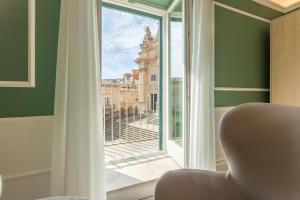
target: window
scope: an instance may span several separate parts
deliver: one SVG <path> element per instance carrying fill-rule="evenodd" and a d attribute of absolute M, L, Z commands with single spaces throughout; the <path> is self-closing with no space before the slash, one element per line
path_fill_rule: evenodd
<path fill-rule="evenodd" d="M 110 107 L 110 97 L 106 96 L 105 99 L 105 107 Z"/>
<path fill-rule="evenodd" d="M 149 80 L 154 81 L 158 81 L 156 79 L 156 75 L 151 75 L 151 79 Z"/>
<path fill-rule="evenodd" d="M 122 162 L 127 159 L 142 156 L 160 151 L 159 128 L 160 121 L 159 108 L 159 90 L 160 84 L 158 80 L 160 63 L 160 32 L 161 18 L 156 16 L 104 3 L 102 9 L 102 81 L 101 88 L 103 96 L 105 96 L 104 115 L 103 119 L 105 127 L 106 159 L 107 164 Z"/>
<path fill-rule="evenodd" d="M 102 3 L 102 81 L 101 86 L 102 94 L 109 97 L 110 107 L 103 106 L 104 114 L 103 120 L 105 127 L 105 151 L 106 167 L 109 172 L 108 189 L 111 185 L 115 189 L 146 181 L 157 179 L 167 171 L 180 168 L 178 160 L 174 155 L 183 156 L 175 151 L 184 148 L 170 145 L 169 130 L 171 126 L 170 121 L 176 120 L 176 124 L 171 127 L 178 127 L 171 138 L 180 143 L 179 137 L 182 125 L 180 111 L 182 92 L 182 74 L 172 73 L 164 73 L 184 66 L 181 65 L 162 66 L 163 63 L 167 63 L 167 59 L 171 60 L 168 50 L 162 61 L 163 48 L 170 42 L 166 40 L 170 32 L 169 28 L 163 28 L 163 24 L 167 24 L 170 12 L 152 7 L 144 0 L 134 4 L 108 0 L 116 4 Z M 170 105 L 174 106 L 178 112 L 173 117 L 169 115 Z M 173 7 L 175 2 L 176 6 L 182 3 L 177 0 L 164 3 L 168 6 Z M 178 84 L 169 84 L 165 81 L 173 79 Z M 163 94 L 168 95 L 168 98 L 162 98 Z M 140 4 L 147 4 L 147 9 Z M 176 94 L 172 99 L 170 94 Z M 179 34 L 175 30 L 172 34 Z M 126 8 L 119 6 L 125 4 Z M 161 0 L 155 0 L 158 4 Z M 155 168 L 155 174 L 151 170 Z M 135 198 L 141 199 L 147 196 Z M 154 13 L 158 16 L 148 13 Z M 165 30 L 169 32 L 161 32 Z M 148 167 L 150 163 L 152 167 Z"/>
<path fill-rule="evenodd" d="M 183 36 L 183 32 L 182 9 L 182 4 L 180 3 L 175 10 L 176 11 L 171 12 L 170 23 L 170 83 L 171 90 L 170 99 L 170 104 L 171 108 L 170 119 L 171 117 L 170 123 L 171 131 L 169 136 L 171 140 L 172 140 L 182 146 L 183 121 L 183 105 L 184 99 L 183 95 L 184 75 L 184 59 Z"/>

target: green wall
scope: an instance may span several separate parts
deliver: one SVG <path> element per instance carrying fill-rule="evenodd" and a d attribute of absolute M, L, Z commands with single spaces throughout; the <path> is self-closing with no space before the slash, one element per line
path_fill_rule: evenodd
<path fill-rule="evenodd" d="M 0 117 L 9 117 L 32 116 L 53 115 L 54 100 L 55 80 L 56 62 L 58 38 L 59 15 L 60 7 L 60 0 L 36 0 L 36 88 L 0 88 Z M 27 32 L 27 26 L 20 26 L 15 24 L 14 19 L 18 19 L 20 21 L 24 16 L 27 11 L 27 4 L 24 4 L 25 0 L 12 0 L 19 3 L 24 7 L 18 7 L 18 13 L 14 10 L 9 12 L 1 13 L 0 17 L 11 17 L 13 13 L 16 17 L 9 23 L 4 24 L 3 20 L 0 20 L 0 27 L 4 26 L 9 28 L 12 30 L 17 29 L 15 33 L 16 37 L 24 38 L 25 32 Z M 4 77 L 12 77 L 24 80 L 24 72 L 20 73 L 20 77 L 17 72 L 20 67 L 19 62 L 24 63 L 24 56 L 28 56 L 24 49 L 24 41 L 19 44 L 21 53 L 20 59 L 23 59 L 17 62 L 13 65 L 10 65 L 11 69 L 7 72 L 3 71 L 3 65 L 0 61 L 0 81 Z M 0 35 L 2 41 L 7 39 L 2 35 Z M 1 9 L 1 4 L 6 2 L 1 0 L 0 4 Z M 17 47 L 14 51 L 20 51 Z"/>
<path fill-rule="evenodd" d="M 28 40 L 28 33 L 27 29 L 28 23 L 28 5 L 27 1 L 21 0 L 1 0 L 0 5 L 0 44 L 0 80 L 5 81 L 26 81 L 28 75 L 27 71 L 28 61 L 28 50 L 27 46 Z"/>
<path fill-rule="evenodd" d="M 269 8 L 255 2 L 251 0 L 214 0 L 216 1 L 227 5 L 252 14 L 265 18 L 271 20 L 276 18 L 282 16 L 282 13 Z"/>
<path fill-rule="evenodd" d="M 269 36 L 270 32 L 268 24 L 217 6 L 215 12 L 215 41 L 216 87 L 254 87 L 269 88 Z M 57 49 L 60 4 L 60 0 L 36 0 L 36 88 L 0 88 L 0 117 L 10 117 L 52 115 L 54 103 L 55 76 Z M 14 6 L 14 12 L 8 12 L 2 9 L 4 6 L 0 6 L 0 26 L 5 28 L 6 32 L 1 30 L 0 37 L 1 44 L 0 55 L 1 63 L 10 62 L 10 64 L 0 64 L 0 80 L 25 80 L 27 77 L 27 69 L 24 63 L 27 63 L 27 17 L 27 3 L 23 0 L 2 0 L 0 4 L 6 4 L 5 6 Z M 232 106 L 248 102 L 269 102 L 268 92 L 249 92 L 215 91 L 215 98 L 216 106 Z M 255 3 L 249 0 L 216 0 L 219 2 L 248 12 L 269 19 L 273 19 L 281 15 L 280 13 Z M 17 58 L 16 60 L 8 59 L 12 55 Z M 9 36 L 13 36 L 18 39 L 12 40 Z M 14 54 L 10 53 L 14 48 Z"/>
<path fill-rule="evenodd" d="M 269 55 L 270 57 L 270 24 L 266 22 L 244 15 L 216 5 L 215 8 L 215 87 L 222 87 L 247 88 L 261 88 L 268 89 L 269 87 L 270 67 Z M 230 106 L 235 106 L 243 103 L 254 102 L 269 102 L 269 92 L 215 91 L 215 107 Z M 249 0 L 217 0 L 218 2 L 270 20 L 283 15 L 280 13 Z"/>
<path fill-rule="evenodd" d="M 247 92 L 231 91 L 215 91 L 215 103 L 216 107 L 236 106 L 237 105 L 244 103 L 253 102 L 269 102 L 269 92 L 260 92 L 262 91 L 255 92 L 251 92 L 245 91 Z"/>

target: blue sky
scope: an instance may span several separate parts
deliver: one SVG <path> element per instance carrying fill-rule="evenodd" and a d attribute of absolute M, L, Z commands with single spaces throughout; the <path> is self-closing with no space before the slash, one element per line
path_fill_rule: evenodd
<path fill-rule="evenodd" d="M 182 22 L 171 22 L 170 29 L 171 36 L 170 39 L 171 47 L 170 51 L 171 59 L 170 57 L 171 71 L 171 77 L 181 77 L 181 79 L 184 75 L 184 63 L 183 40 L 183 26 Z"/>
<path fill-rule="evenodd" d="M 104 7 L 102 13 L 102 79 L 108 79 L 121 78 L 125 72 L 126 73 L 131 72 L 131 69 L 137 69 L 137 65 L 134 61 L 137 56 L 137 54 L 140 50 L 139 45 L 142 41 L 145 34 L 143 29 L 148 25 L 154 37 L 158 30 L 159 24 L 158 20 L 147 17 L 132 14 Z"/>

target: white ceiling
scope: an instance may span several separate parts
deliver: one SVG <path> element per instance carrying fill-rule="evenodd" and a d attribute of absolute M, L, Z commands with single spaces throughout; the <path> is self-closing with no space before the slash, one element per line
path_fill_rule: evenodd
<path fill-rule="evenodd" d="M 261 4 L 277 10 L 285 13 L 300 7 L 300 0 L 251 0 Z"/>
<path fill-rule="evenodd" d="M 294 5 L 300 2 L 300 0 L 269 0 L 272 1 L 277 4 L 278 4 L 283 7 L 285 8 L 289 8 L 289 7 Z"/>

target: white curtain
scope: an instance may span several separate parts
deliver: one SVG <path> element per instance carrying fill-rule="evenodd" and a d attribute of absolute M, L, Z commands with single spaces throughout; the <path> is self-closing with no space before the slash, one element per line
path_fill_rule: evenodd
<path fill-rule="evenodd" d="M 104 150 L 102 112 L 100 101 L 100 60 L 98 20 L 98 14 L 101 14 L 97 4 L 97 0 L 61 0 L 61 10 L 59 32 L 58 59 L 57 66 L 54 119 L 54 135 L 52 161 L 51 182 L 51 196 L 76 196 L 85 197 L 95 200 L 106 200 L 106 193 L 104 180 Z"/>
<path fill-rule="evenodd" d="M 190 132 L 188 142 L 188 167 L 198 169 L 211 170 L 215 170 L 215 144 L 214 121 L 214 73 L 213 50 L 213 29 L 212 0 L 194 0 L 192 5 L 191 34 L 191 47 L 190 51 L 191 55 L 190 80 L 191 86 L 190 119 Z"/>

